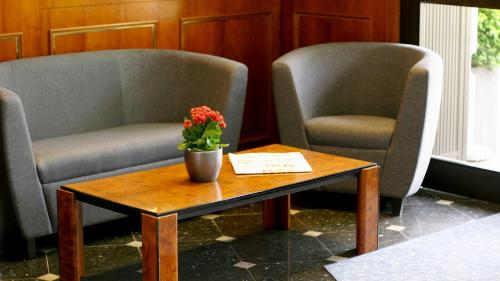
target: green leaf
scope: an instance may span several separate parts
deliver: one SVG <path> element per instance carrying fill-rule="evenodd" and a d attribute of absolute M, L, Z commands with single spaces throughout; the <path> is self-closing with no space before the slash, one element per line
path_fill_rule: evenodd
<path fill-rule="evenodd" d="M 185 143 L 183 141 L 181 144 L 180 142 L 177 146 L 177 149 L 180 150 L 185 150 L 187 148 Z"/>
<path fill-rule="evenodd" d="M 213 137 L 218 138 L 222 133 L 222 132 L 219 127 L 217 122 L 211 121 L 213 122 L 208 123 L 207 127 L 206 128 L 201 137 L 204 138 L 209 138 Z"/>
<path fill-rule="evenodd" d="M 194 141 L 198 139 L 198 138 L 195 133 L 195 132 L 192 128 L 188 128 L 183 130 L 183 136 L 186 141 Z"/>
<path fill-rule="evenodd" d="M 500 66 L 500 10 L 480 8 L 479 10 L 478 23 L 478 49 L 472 58 L 472 64 L 474 67 L 478 67 L 482 66 L 490 69 L 494 69 Z"/>
<path fill-rule="evenodd" d="M 182 143 L 178 144 L 177 148 L 180 150 L 189 149 L 195 151 L 210 151 L 217 150 L 220 148 L 229 146 L 226 144 L 220 144 L 222 134 L 222 130 L 217 122 L 210 120 L 207 124 L 199 125 L 201 124 L 194 125 L 190 128 L 184 129 L 182 133 L 185 141 Z"/>

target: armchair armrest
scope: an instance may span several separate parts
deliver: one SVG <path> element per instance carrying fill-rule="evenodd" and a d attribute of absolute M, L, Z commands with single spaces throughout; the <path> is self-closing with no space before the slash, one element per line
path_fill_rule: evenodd
<path fill-rule="evenodd" d="M 24 238 L 28 239 L 53 233 L 52 231 L 40 181 L 38 177 L 25 115 L 19 97 L 14 93 L 0 87 L 0 196 L 10 196 L 10 198 L 2 198 L 1 202 L 12 202 L 8 208 L 13 208 L 17 221 L 19 227 Z M 3 217 L 1 221 L 7 221 Z"/>
<path fill-rule="evenodd" d="M 421 185 L 429 163 L 437 129 L 442 90 L 442 62 L 440 56 L 430 52 L 411 69 L 409 73 L 397 118 L 396 126 L 386 159 L 381 182 L 384 182 L 384 191 L 389 197 L 402 198 L 417 192 Z"/>
<path fill-rule="evenodd" d="M 277 61 L 272 64 L 273 72 L 273 94 L 278 124 L 281 143 L 292 146 L 308 149 L 310 148 L 306 134 L 304 124 L 305 121 L 298 96 L 297 88 L 296 84 L 301 82 L 299 77 L 297 75 L 293 75 L 290 65 L 281 61 Z"/>

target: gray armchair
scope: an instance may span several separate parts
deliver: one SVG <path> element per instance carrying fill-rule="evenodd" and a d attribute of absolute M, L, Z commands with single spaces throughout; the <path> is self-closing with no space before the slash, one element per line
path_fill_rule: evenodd
<path fill-rule="evenodd" d="M 177 163 L 183 160 L 183 152 L 176 149 L 177 143 L 181 142 L 182 121 L 192 107 L 206 104 L 224 113 L 229 130 L 224 133 L 224 141 L 231 144 L 227 151 L 237 150 L 243 113 L 247 82 L 247 67 L 240 63 L 217 57 L 179 51 L 155 50 L 121 50 L 60 55 L 20 60 L 0 64 L 0 226 L 1 244 L 11 243 L 13 237 L 21 237 L 27 241 L 57 232 L 57 214 L 56 191 L 61 185 Z M 84 225 L 95 224 L 119 218 L 123 215 L 85 204 L 83 208 Z M 34 243 L 29 243 L 32 255 Z"/>
<path fill-rule="evenodd" d="M 376 162 L 381 166 L 381 196 L 393 199 L 393 214 L 400 215 L 403 198 L 418 192 L 429 163 L 438 122 L 442 82 L 442 61 L 438 55 L 426 49 L 409 45 L 382 43 L 328 43 L 294 50 L 273 63 L 273 88 L 281 142 L 285 144 L 343 156 Z M 355 183 L 351 181 L 324 188 L 330 190 L 351 193 L 356 193 Z"/>

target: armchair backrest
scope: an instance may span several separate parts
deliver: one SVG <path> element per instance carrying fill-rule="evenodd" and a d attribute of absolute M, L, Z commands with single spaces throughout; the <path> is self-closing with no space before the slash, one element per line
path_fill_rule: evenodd
<path fill-rule="evenodd" d="M 411 68 L 425 56 L 423 49 L 406 45 L 394 44 L 366 43 L 329 43 L 298 49 L 284 56 L 277 61 L 287 64 L 295 82 L 296 90 L 304 120 L 319 116 L 348 114 L 365 115 L 372 115 L 395 118 L 397 117 L 408 74 Z"/>
<path fill-rule="evenodd" d="M 31 138 L 35 140 L 97 130 L 130 124 L 152 122 L 182 122 L 190 107 L 206 104 L 219 110 L 226 116 L 229 126 L 235 123 L 235 138 L 239 137 L 239 129 L 245 96 L 247 68 L 242 64 L 222 58 L 186 52 L 169 50 L 121 50 L 117 51 L 104 51 L 42 57 L 8 62 L 0 64 L 0 86 L 12 91 L 20 97 L 26 117 Z M 236 144 L 238 139 L 229 140 Z"/>

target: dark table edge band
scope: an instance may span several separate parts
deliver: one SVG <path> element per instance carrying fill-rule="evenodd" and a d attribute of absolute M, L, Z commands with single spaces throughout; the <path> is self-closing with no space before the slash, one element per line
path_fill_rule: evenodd
<path fill-rule="evenodd" d="M 371 164 L 351 170 L 332 175 L 327 176 L 269 190 L 229 199 L 223 201 L 179 210 L 176 212 L 170 212 L 158 213 L 140 209 L 113 202 L 73 190 L 62 185 L 60 188 L 74 193 L 77 200 L 86 203 L 107 209 L 134 217 L 139 217 L 144 213 L 157 217 L 161 217 L 170 214 L 177 213 L 179 219 L 184 219 L 194 217 L 201 215 L 242 206 L 286 195 L 320 187 L 326 185 L 332 184 L 350 177 L 356 177 L 361 170 L 376 166 L 376 164 Z"/>

